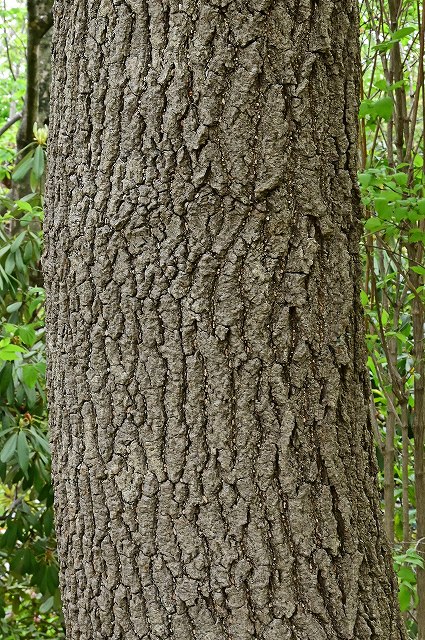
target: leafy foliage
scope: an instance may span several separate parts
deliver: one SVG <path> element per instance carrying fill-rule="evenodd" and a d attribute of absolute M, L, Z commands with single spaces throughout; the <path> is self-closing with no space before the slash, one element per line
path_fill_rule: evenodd
<path fill-rule="evenodd" d="M 377 447 L 386 531 L 395 549 L 394 561 L 399 580 L 399 601 L 411 639 L 425 632 L 419 611 L 425 607 L 425 593 L 418 593 L 417 575 L 424 567 L 424 534 L 416 517 L 416 509 L 424 503 L 425 489 L 420 475 L 416 474 L 416 463 L 423 455 L 424 353 L 423 332 L 425 308 L 424 274 L 425 210 L 425 180 L 423 156 L 423 87 L 421 78 L 423 73 L 424 18 L 415 2 L 408 0 L 392 3 L 365 0 L 361 5 L 363 44 L 363 98 L 360 108 L 361 153 L 360 190 L 365 213 L 363 304 L 367 320 L 368 363 L 372 386 L 372 405 L 371 416 Z"/>
<path fill-rule="evenodd" d="M 23 151 L 24 155 L 9 173 L 16 183 L 29 177 L 30 193 L 21 199 L 13 200 L 6 189 L 0 198 L 0 319 L 0 517 L 0 637 L 5 638 L 62 638 L 63 633 L 54 529 L 53 498 L 50 474 L 50 451 L 47 433 L 47 411 L 45 387 L 44 292 L 40 270 L 40 257 L 42 249 L 41 231 L 47 128 L 34 126 L 34 142 Z"/>

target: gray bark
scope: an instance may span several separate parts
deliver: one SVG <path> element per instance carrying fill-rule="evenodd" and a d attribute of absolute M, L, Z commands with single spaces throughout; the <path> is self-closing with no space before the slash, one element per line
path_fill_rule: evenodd
<path fill-rule="evenodd" d="M 360 208 L 356 179 L 359 56 L 356 1 L 243 0 L 72 0 L 57 0 L 55 7 L 54 71 L 44 274 L 47 288 L 48 372 L 58 546 L 67 640 L 251 640 L 399 640 L 405 637 L 397 610 L 391 556 L 384 534 L 375 479 L 376 468 L 367 408 L 368 386 L 359 295 Z"/>

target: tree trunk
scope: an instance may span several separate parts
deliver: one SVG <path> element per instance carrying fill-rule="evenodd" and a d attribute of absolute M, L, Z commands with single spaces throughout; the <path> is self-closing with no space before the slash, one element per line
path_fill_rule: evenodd
<path fill-rule="evenodd" d="M 49 91 L 51 76 L 51 44 L 52 8 L 53 0 L 27 0 L 27 23 L 26 84 L 26 93 L 22 119 L 17 135 L 17 151 L 23 150 L 33 139 L 33 126 L 35 122 L 40 126 L 48 122 Z"/>
<path fill-rule="evenodd" d="M 368 389 L 359 294 L 360 206 L 356 183 L 359 62 L 356 1 L 240 0 L 55 1 L 54 69 L 45 266 L 47 293 L 50 416 L 61 581 L 68 640 L 232 640 L 367 640 L 399 640 L 405 637 L 397 609 L 391 556 L 384 534 L 375 479 L 376 468 L 367 408 Z"/>

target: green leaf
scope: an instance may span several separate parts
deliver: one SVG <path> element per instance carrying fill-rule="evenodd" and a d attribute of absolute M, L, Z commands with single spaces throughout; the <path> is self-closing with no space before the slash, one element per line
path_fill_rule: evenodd
<path fill-rule="evenodd" d="M 22 160 L 18 163 L 12 173 L 12 177 L 14 181 L 18 182 L 25 178 L 25 177 L 29 172 L 32 168 L 33 164 L 33 159 L 34 153 L 32 149 L 28 154 L 26 154 Z"/>
<path fill-rule="evenodd" d="M 53 530 L 54 521 L 53 514 L 53 510 L 51 509 L 47 509 L 44 514 L 43 519 L 43 525 L 44 531 L 46 536 L 50 536 Z"/>
<path fill-rule="evenodd" d="M 1 462 L 5 463 L 9 461 L 15 453 L 17 440 L 18 436 L 15 432 L 6 442 L 1 452 L 0 457 Z"/>
<path fill-rule="evenodd" d="M 401 585 L 399 589 L 398 596 L 399 603 L 401 611 L 407 611 L 410 607 L 411 592 L 409 588 L 405 585 Z"/>
<path fill-rule="evenodd" d="M 425 233 L 419 229 L 411 229 L 409 232 L 409 241 L 412 242 L 425 242 Z"/>
<path fill-rule="evenodd" d="M 369 172 L 365 172 L 363 173 L 359 173 L 358 178 L 359 182 L 362 187 L 366 187 L 369 186 L 373 178 L 373 177 Z"/>
<path fill-rule="evenodd" d="M 393 111 L 393 99 L 389 95 L 378 100 L 374 100 L 368 99 L 362 101 L 360 105 L 359 114 L 359 118 L 364 118 L 368 115 L 374 121 L 378 116 L 386 121 L 390 121 Z"/>
<path fill-rule="evenodd" d="M 0 374 L 0 394 L 3 395 L 6 391 L 9 385 L 12 381 L 12 364 L 9 362 L 4 362 Z"/>
<path fill-rule="evenodd" d="M 19 210 L 29 212 L 31 213 L 32 211 L 32 206 L 27 202 L 23 200 L 17 200 L 14 204 Z"/>
<path fill-rule="evenodd" d="M 400 222 L 404 220 L 411 220 L 411 213 L 409 210 L 408 206 L 402 203 L 406 201 L 402 201 L 400 202 L 395 203 L 394 210 L 394 217 L 397 222 Z"/>
<path fill-rule="evenodd" d="M 37 340 L 37 336 L 34 327 L 31 325 L 27 325 L 18 328 L 17 332 L 19 336 L 24 343 L 30 347 L 32 347 Z"/>
<path fill-rule="evenodd" d="M 387 91 L 388 85 L 386 80 L 384 79 L 380 79 L 375 82 L 375 87 L 380 90 L 383 91 Z"/>
<path fill-rule="evenodd" d="M 425 268 L 421 266 L 413 266 L 409 268 L 411 269 L 410 270 L 421 275 L 425 275 Z"/>
<path fill-rule="evenodd" d="M 40 613 L 46 613 L 52 609 L 54 602 L 54 596 L 51 596 L 41 604 L 39 609 Z"/>
<path fill-rule="evenodd" d="M 15 267 L 15 258 L 13 253 L 9 253 L 5 262 L 4 268 L 6 273 L 9 275 L 14 271 Z"/>
<path fill-rule="evenodd" d="M 33 173 L 37 179 L 40 179 L 43 175 L 45 168 L 45 154 L 42 146 L 38 145 L 36 148 L 34 155 L 33 170 L 32 168 Z"/>
<path fill-rule="evenodd" d="M 15 253 L 15 257 L 16 267 L 18 271 L 22 273 L 26 273 L 26 268 L 22 258 L 22 255 L 20 249 L 18 248 Z"/>
<path fill-rule="evenodd" d="M 390 50 L 397 42 L 397 40 L 388 40 L 386 41 L 373 46 L 373 49 L 384 52 Z"/>
<path fill-rule="evenodd" d="M 385 97 L 373 103 L 374 114 L 380 117 L 386 121 L 388 121 L 391 119 L 393 111 L 393 99 L 389 97 Z"/>
<path fill-rule="evenodd" d="M 373 111 L 373 101 L 368 99 L 366 99 L 361 102 L 359 109 L 359 118 L 365 118 L 366 115 L 371 115 Z"/>
<path fill-rule="evenodd" d="M 372 233 L 385 228 L 385 226 L 379 218 L 373 217 L 371 217 L 366 220 L 365 225 L 364 225 L 366 230 Z"/>
<path fill-rule="evenodd" d="M 406 186 L 408 181 L 408 177 L 406 173 L 402 172 L 397 172 L 399 173 L 394 174 L 393 178 L 398 185 L 401 186 Z"/>
<path fill-rule="evenodd" d="M 22 231 L 17 237 L 12 244 L 10 248 L 11 253 L 15 253 L 22 243 L 27 233 L 26 231 Z"/>
<path fill-rule="evenodd" d="M 417 205 L 418 211 L 421 216 L 425 216 L 425 198 L 424 198 L 417 200 Z"/>
<path fill-rule="evenodd" d="M 22 367 L 22 374 L 23 382 L 30 388 L 34 388 L 38 378 L 38 370 L 34 365 L 28 364 Z"/>
<path fill-rule="evenodd" d="M 391 331 L 387 331 L 389 332 L 385 332 L 385 336 L 388 337 L 396 337 L 400 342 L 404 344 L 405 343 L 408 341 L 408 337 L 403 334 L 399 332 Z"/>
<path fill-rule="evenodd" d="M 11 361 L 19 359 L 19 354 L 24 352 L 25 354 L 26 350 L 18 345 L 10 344 L 0 348 L 0 360 Z"/>
<path fill-rule="evenodd" d="M 394 32 L 393 33 L 391 37 L 393 41 L 399 41 L 403 38 L 413 33 L 416 29 L 413 27 L 404 27 Z"/>
<path fill-rule="evenodd" d="M 394 209 L 394 205 L 389 204 L 386 198 L 380 197 L 382 198 L 376 198 L 374 203 L 376 211 L 379 217 L 385 220 L 390 219 L 393 214 Z"/>
<path fill-rule="evenodd" d="M 50 446 L 47 440 L 39 433 L 36 430 L 33 426 L 30 426 L 30 431 L 33 437 L 38 444 L 49 454 L 50 454 Z"/>
<path fill-rule="evenodd" d="M 55 592 L 59 585 L 58 571 L 57 567 L 51 565 L 46 568 L 46 572 L 45 576 L 47 589 L 53 596 Z"/>
<path fill-rule="evenodd" d="M 1 257 L 6 254 L 9 250 L 10 249 L 10 245 L 6 245 L 0 249 L 0 257 Z"/>
<path fill-rule="evenodd" d="M 18 301 L 7 306 L 6 310 L 8 313 L 12 313 L 16 311 L 21 308 L 22 304 L 22 302 Z"/>
<path fill-rule="evenodd" d="M 364 307 L 368 306 L 369 302 L 368 296 L 366 292 L 363 290 L 361 290 L 360 295 L 361 302 L 363 307 Z"/>
<path fill-rule="evenodd" d="M 30 241 L 26 244 L 25 248 L 23 258 L 25 264 L 26 264 L 31 261 L 33 255 L 33 251 L 32 242 Z"/>
<path fill-rule="evenodd" d="M 35 193 L 37 190 L 39 184 L 39 180 L 33 171 L 31 171 L 30 178 L 30 187 L 32 192 Z"/>
<path fill-rule="evenodd" d="M 382 325 L 385 326 L 387 325 L 389 318 L 389 314 L 386 309 L 383 309 L 381 315 L 381 317 Z"/>
<path fill-rule="evenodd" d="M 21 430 L 19 433 L 17 441 L 17 447 L 18 461 L 21 468 L 26 476 L 28 471 L 29 457 L 29 449 L 27 440 L 25 432 Z"/>
<path fill-rule="evenodd" d="M 411 583 L 409 584 L 415 585 L 416 583 L 416 576 L 414 572 L 411 567 L 404 565 L 399 568 L 397 572 L 398 579 L 401 581 Z"/>

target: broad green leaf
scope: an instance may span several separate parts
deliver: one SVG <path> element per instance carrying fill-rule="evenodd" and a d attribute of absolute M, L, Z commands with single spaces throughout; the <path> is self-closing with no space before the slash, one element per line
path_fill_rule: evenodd
<path fill-rule="evenodd" d="M 379 217 L 385 220 L 390 219 L 392 215 L 394 210 L 394 204 L 389 204 L 387 198 L 375 198 L 375 209 Z"/>
<path fill-rule="evenodd" d="M 6 442 L 1 452 L 0 456 L 0 460 L 5 463 L 9 461 L 15 453 L 18 435 L 17 433 L 14 433 Z"/>
<path fill-rule="evenodd" d="M 393 182 L 388 182 L 386 186 L 389 188 L 379 190 L 379 200 L 384 199 L 388 202 L 393 202 L 402 200 L 402 194 L 394 190 L 397 185 Z"/>
<path fill-rule="evenodd" d="M 425 267 L 419 266 L 413 266 L 409 268 L 413 271 L 421 275 L 425 275 Z"/>
<path fill-rule="evenodd" d="M 388 87 L 387 81 L 384 79 L 380 79 L 375 82 L 375 87 L 380 90 L 383 91 L 387 91 Z"/>
<path fill-rule="evenodd" d="M 30 187 L 33 193 L 35 193 L 36 192 L 39 185 L 39 180 L 40 180 L 35 174 L 33 171 L 31 171 L 30 176 Z"/>
<path fill-rule="evenodd" d="M 26 211 L 31 213 L 33 208 L 32 207 L 29 203 L 21 199 L 22 200 L 18 200 L 14 203 L 17 208 L 22 211 Z"/>
<path fill-rule="evenodd" d="M 34 327 L 30 325 L 23 326 L 18 328 L 18 334 L 21 339 L 24 343 L 30 347 L 32 347 L 37 340 L 37 336 Z"/>
<path fill-rule="evenodd" d="M 407 611 L 410 607 L 411 592 L 409 588 L 405 585 L 402 584 L 399 589 L 398 596 L 399 603 L 401 611 Z"/>
<path fill-rule="evenodd" d="M 32 425 L 29 430 L 36 442 L 38 442 L 41 447 L 48 453 L 50 453 L 50 447 L 49 443 L 46 438 L 45 438 L 39 433 L 36 430 Z"/>
<path fill-rule="evenodd" d="M 13 253 L 19 248 L 23 241 L 27 233 L 26 231 L 22 231 L 17 237 L 12 244 L 10 248 L 11 253 Z"/>
<path fill-rule="evenodd" d="M 34 155 L 34 159 L 32 171 L 36 178 L 39 179 L 41 178 L 44 172 L 45 168 L 45 153 L 41 145 L 37 145 Z"/>
<path fill-rule="evenodd" d="M 38 371 L 34 365 L 29 364 L 22 367 L 22 377 L 25 384 L 30 388 L 34 388 L 38 378 Z"/>
<path fill-rule="evenodd" d="M 394 41 L 399 41 L 403 38 L 411 34 L 417 30 L 413 27 L 404 27 L 392 33 L 391 39 Z"/>
<path fill-rule="evenodd" d="M 419 229 L 413 229 L 409 231 L 409 241 L 412 242 L 425 242 L 425 233 Z"/>
<path fill-rule="evenodd" d="M 393 111 L 393 99 L 389 97 L 385 97 L 378 100 L 373 103 L 374 113 L 386 121 L 390 121 Z"/>
<path fill-rule="evenodd" d="M 53 530 L 54 519 L 53 516 L 53 509 L 49 509 L 45 511 L 43 518 L 43 523 L 44 531 L 46 536 L 50 536 Z"/>
<path fill-rule="evenodd" d="M 366 231 L 372 232 L 372 233 L 385 228 L 385 226 L 379 218 L 371 217 L 366 220 L 364 227 L 365 226 Z"/>
<path fill-rule="evenodd" d="M 398 41 L 397 40 L 393 40 L 391 39 L 373 46 L 373 49 L 383 52 L 390 50 Z"/>
<path fill-rule="evenodd" d="M 403 565 L 398 569 L 397 574 L 399 580 L 405 582 L 407 582 L 413 585 L 416 584 L 416 576 L 412 568 L 406 565 Z"/>
<path fill-rule="evenodd" d="M 366 99 L 361 102 L 359 109 L 359 118 L 365 118 L 366 115 L 371 115 L 373 111 L 373 101 L 368 99 Z"/>
<path fill-rule="evenodd" d="M 22 273 L 26 273 L 27 270 L 22 258 L 21 250 L 18 248 L 15 253 L 15 257 L 16 267 L 18 271 Z"/>
<path fill-rule="evenodd" d="M 8 313 L 12 313 L 16 311 L 21 308 L 22 304 L 22 302 L 18 301 L 7 306 L 6 310 Z"/>
<path fill-rule="evenodd" d="M 0 394 L 3 395 L 6 391 L 9 385 L 12 381 L 12 367 L 11 363 L 6 361 L 4 363 L 0 372 Z"/>
<path fill-rule="evenodd" d="M 395 182 L 400 186 L 406 186 L 408 181 L 408 177 L 406 173 L 401 172 L 397 172 L 399 173 L 394 174 L 393 179 L 394 177 Z"/>
<path fill-rule="evenodd" d="M 29 172 L 32 168 L 33 164 L 33 158 L 34 152 L 31 150 L 16 166 L 12 173 L 12 177 L 14 181 L 18 182 L 24 179 Z"/>
<path fill-rule="evenodd" d="M 39 609 L 40 613 L 46 613 L 52 609 L 54 602 L 54 598 L 55 597 L 51 596 L 41 604 Z"/>
<path fill-rule="evenodd" d="M 383 309 L 381 315 L 381 317 L 382 325 L 385 326 L 387 325 L 389 318 L 389 314 L 386 309 Z"/>
<path fill-rule="evenodd" d="M 20 358 L 20 353 L 24 353 L 27 351 L 18 345 L 10 344 L 0 348 L 0 360 L 9 361 L 16 360 Z"/>
<path fill-rule="evenodd" d="M 395 337 L 399 340 L 404 344 L 405 343 L 408 341 L 408 337 L 403 334 L 403 333 L 392 331 L 387 331 L 389 332 L 385 332 L 385 336 L 388 337 Z"/>
<path fill-rule="evenodd" d="M 369 186 L 372 181 L 373 177 L 370 173 L 366 172 L 364 173 L 359 173 L 358 178 L 359 182 L 362 187 L 366 187 Z"/>
<path fill-rule="evenodd" d="M 46 572 L 45 576 L 47 589 L 53 596 L 55 592 L 59 585 L 58 571 L 57 567 L 51 565 L 46 568 Z"/>
<path fill-rule="evenodd" d="M 33 255 L 33 251 L 32 242 L 30 241 L 26 243 L 23 258 L 25 264 L 26 264 L 31 261 Z"/>
<path fill-rule="evenodd" d="M 7 522 L 7 529 L 5 533 L 0 537 L 0 541 L 1 547 L 11 549 L 15 547 L 18 536 L 19 530 L 17 521 L 9 519 Z"/>
<path fill-rule="evenodd" d="M 29 449 L 27 440 L 25 432 L 22 429 L 19 433 L 17 441 L 17 447 L 18 461 L 21 468 L 26 476 L 28 471 L 29 457 Z"/>
<path fill-rule="evenodd" d="M 361 290 L 360 295 L 361 302 L 364 307 L 368 306 L 369 302 L 369 299 L 367 293 L 363 290 Z"/>
<path fill-rule="evenodd" d="M 10 249 L 10 245 L 6 245 L 0 249 L 0 257 L 1 257 L 7 253 Z"/>
<path fill-rule="evenodd" d="M 9 253 L 9 254 L 6 259 L 4 267 L 6 273 L 9 275 L 14 271 L 15 267 L 15 257 L 13 253 Z"/>

